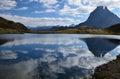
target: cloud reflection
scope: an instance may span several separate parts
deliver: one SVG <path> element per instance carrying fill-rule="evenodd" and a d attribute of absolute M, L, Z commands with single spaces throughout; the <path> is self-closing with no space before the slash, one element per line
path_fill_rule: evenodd
<path fill-rule="evenodd" d="M 14 52 L 10 50 L 0 50 L 0 59 L 16 59 L 17 58 L 17 54 Z"/>
<path fill-rule="evenodd" d="M 5 43 L 0 47 L 1 49 L 3 48 L 5 50 L 1 50 L 0 58 L 5 59 L 14 59 L 18 60 L 21 59 L 20 61 L 15 64 L 5 65 L 0 65 L 0 79 L 36 79 L 34 78 L 41 79 L 82 79 L 85 75 L 90 74 L 94 69 L 97 66 L 110 61 L 111 60 L 115 59 L 115 57 L 119 52 L 120 54 L 120 46 L 119 46 L 115 49 L 109 52 L 103 57 L 96 57 L 88 48 L 87 44 L 83 41 L 79 39 L 79 35 L 73 36 L 75 35 L 69 35 L 71 36 L 65 35 L 58 35 L 56 36 L 48 35 L 34 36 L 33 34 L 33 39 L 31 36 L 27 38 L 17 39 L 13 41 Z M 24 58 L 25 56 L 26 60 L 24 60 Z M 8 75 L 7 77 L 4 75 Z M 93 37 L 93 36 L 94 35 L 90 36 Z M 97 37 L 97 36 L 98 35 L 94 36 Z M 107 38 L 109 37 L 108 35 Z M 34 76 L 35 78 L 32 77 Z M 9 52 L 8 50 L 9 48 Z M 8 69 L 8 73 L 7 71 Z"/>
<path fill-rule="evenodd" d="M 56 74 L 63 74 L 61 75 L 65 77 L 65 75 L 71 77 L 67 79 L 76 79 L 80 78 L 80 79 L 87 74 L 91 72 L 92 72 L 93 69 L 99 65 L 100 65 L 114 59 L 115 58 L 111 56 L 110 58 L 110 56 L 100 57 L 95 57 L 87 48 L 83 48 L 80 46 L 71 46 L 73 47 L 69 46 L 71 47 L 58 47 L 58 49 L 54 50 L 62 54 L 63 56 L 61 58 L 57 58 L 56 53 L 52 52 L 48 52 L 46 55 L 45 53 L 43 57 L 39 59 L 40 67 L 41 65 L 42 66 L 41 69 L 41 73 L 40 76 L 44 76 L 44 78 L 42 79 L 59 79 L 59 75 Z M 76 73 L 76 69 L 77 68 L 78 68 L 77 70 L 80 70 L 78 71 L 79 73 L 80 74 L 75 74 L 71 76 L 72 75 L 68 75 L 68 72 L 72 72 L 69 74 Z M 46 63 L 45 67 L 43 67 L 42 65 L 44 64 L 42 63 Z M 70 70 L 72 71 L 69 71 Z"/>
<path fill-rule="evenodd" d="M 8 64 L 10 65 L 4 64 L 0 64 L 0 79 L 34 79 L 32 78 L 36 79 L 34 78 L 37 74 L 37 71 L 35 70 L 37 67 L 37 61 L 35 60 L 31 60 L 33 59 L 26 61 L 22 61 L 16 64 Z"/>

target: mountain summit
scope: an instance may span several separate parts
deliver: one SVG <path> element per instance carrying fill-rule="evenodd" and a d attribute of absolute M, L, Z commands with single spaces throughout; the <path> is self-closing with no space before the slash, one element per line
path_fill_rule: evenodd
<path fill-rule="evenodd" d="M 85 22 L 81 23 L 78 25 L 76 26 L 78 27 L 83 26 L 87 26 L 97 29 L 102 29 L 110 26 L 116 24 L 120 23 L 120 18 L 113 13 L 105 6 L 99 6 L 92 12 L 91 12 L 90 16 L 88 18 Z"/>

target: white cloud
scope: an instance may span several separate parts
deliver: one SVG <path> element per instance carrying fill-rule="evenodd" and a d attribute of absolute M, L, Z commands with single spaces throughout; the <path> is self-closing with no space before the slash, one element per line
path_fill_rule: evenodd
<path fill-rule="evenodd" d="M 87 15 L 91 12 L 98 6 L 108 6 L 109 9 L 112 10 L 116 8 L 120 8 L 120 6 L 117 5 L 120 5 L 120 0 L 60 0 L 62 1 L 56 0 L 29 0 L 29 2 L 35 2 L 42 3 L 39 5 L 43 5 L 41 6 L 46 8 L 46 10 L 42 11 L 35 11 L 35 13 L 45 13 L 56 12 L 57 14 L 70 16 L 75 17 L 81 17 L 81 18 Z M 63 5 L 61 5 L 62 2 Z M 61 8 L 59 7 L 60 5 L 61 7 Z M 63 6 L 63 9 L 62 7 Z"/>
<path fill-rule="evenodd" d="M 42 3 L 44 7 L 48 8 L 52 8 L 56 7 L 56 5 L 58 1 L 56 0 L 40 0 L 40 3 Z"/>
<path fill-rule="evenodd" d="M 59 11 L 60 14 L 63 15 L 67 15 L 75 17 L 82 17 L 84 15 L 88 14 L 95 9 L 95 7 L 87 5 L 83 5 L 85 4 L 86 3 L 80 0 L 68 0 L 67 3 L 68 4 L 65 4 L 63 8 L 60 10 Z M 77 7 L 72 7 L 72 6 L 76 6 Z M 83 4 L 83 3 L 84 3 L 84 4 Z"/>
<path fill-rule="evenodd" d="M 66 4 L 63 9 L 59 10 L 59 14 L 62 15 L 67 15 L 75 17 L 82 17 L 83 14 L 85 14 L 89 13 L 89 10 L 85 9 L 76 8 L 72 8 Z"/>
<path fill-rule="evenodd" d="M 36 51 L 40 51 L 38 50 L 48 52 L 51 53 L 56 51 L 52 49 L 40 48 L 35 48 Z"/>
<path fill-rule="evenodd" d="M 33 13 L 47 13 L 56 12 L 56 10 L 52 9 L 48 9 L 44 11 L 36 11 Z"/>
<path fill-rule="evenodd" d="M 53 9 L 49 9 L 45 10 L 46 13 L 53 12 L 57 12 Z"/>
<path fill-rule="evenodd" d="M 78 23 L 81 21 L 69 18 L 50 18 L 46 17 L 40 18 L 26 17 L 25 17 L 14 15 L 0 14 L 0 16 L 5 18 L 9 20 L 15 21 L 16 22 L 20 22 L 26 25 L 27 26 L 34 26 L 32 27 L 37 26 L 49 26 L 62 25 L 68 25 L 74 23 Z"/>
<path fill-rule="evenodd" d="M 28 0 L 31 2 L 38 2 L 40 0 Z"/>
<path fill-rule="evenodd" d="M 23 7 L 16 9 L 17 10 L 27 10 L 29 8 L 27 7 Z"/>
<path fill-rule="evenodd" d="M 33 13 L 43 13 L 43 11 L 36 11 Z"/>
<path fill-rule="evenodd" d="M 56 0 L 28 0 L 31 2 L 37 2 L 42 3 L 43 7 L 48 8 L 56 8 L 60 5 L 56 4 L 59 2 Z"/>
<path fill-rule="evenodd" d="M 82 0 L 67 0 L 67 3 L 71 5 L 74 5 L 79 6 L 80 5 L 80 1 Z"/>
<path fill-rule="evenodd" d="M 117 4 L 120 4 L 120 0 L 67 0 L 67 1 L 69 5 L 73 5 L 78 6 L 82 8 L 84 7 L 88 7 L 89 10 L 91 7 L 104 6 L 108 6 L 110 8 L 120 8 Z"/>
<path fill-rule="evenodd" d="M 9 10 L 14 8 L 15 6 L 16 8 L 17 2 L 14 0 L 0 0 L 0 10 Z"/>
<path fill-rule="evenodd" d="M 120 6 L 117 5 L 120 5 L 120 0 L 67 0 L 63 8 L 60 10 L 59 11 L 61 15 L 68 15 L 72 16 L 77 17 L 87 14 L 88 14 L 92 11 L 98 6 L 106 6 L 111 10 L 116 8 L 120 8 Z M 72 6 L 77 6 L 73 8 L 72 7 Z"/>

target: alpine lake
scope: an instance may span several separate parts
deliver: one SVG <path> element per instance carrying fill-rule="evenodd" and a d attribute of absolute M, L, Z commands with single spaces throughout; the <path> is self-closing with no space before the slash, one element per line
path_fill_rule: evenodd
<path fill-rule="evenodd" d="M 91 78 L 92 74 L 94 73 L 94 69 L 98 66 L 106 63 L 115 59 L 116 59 L 116 56 L 120 54 L 120 36 L 118 35 L 102 35 L 84 34 L 0 34 L 0 79 L 84 79 Z"/>

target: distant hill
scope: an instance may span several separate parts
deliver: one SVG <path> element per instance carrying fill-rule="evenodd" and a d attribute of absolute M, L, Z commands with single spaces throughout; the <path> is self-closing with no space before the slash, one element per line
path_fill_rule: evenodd
<path fill-rule="evenodd" d="M 37 27 L 32 27 L 29 29 L 35 31 L 42 30 L 49 30 L 54 26 L 39 26 Z"/>
<path fill-rule="evenodd" d="M 115 24 L 116 24 L 120 23 L 120 18 L 114 14 L 110 11 L 109 11 L 107 7 L 103 6 L 98 6 L 94 11 L 90 13 L 90 15 L 86 21 L 77 25 L 76 27 L 87 26 L 91 27 L 95 29 L 101 29 L 106 28 Z"/>
<path fill-rule="evenodd" d="M 0 33 L 22 33 L 29 32 L 29 29 L 27 27 L 20 23 L 16 23 L 12 21 L 5 19 L 1 17 L 0 18 Z"/>
<path fill-rule="evenodd" d="M 80 26 L 82 27 L 77 27 L 77 29 L 82 30 L 86 30 L 91 29 L 92 30 L 94 29 L 88 26 Z"/>
<path fill-rule="evenodd" d="M 74 28 L 75 25 L 73 24 L 66 26 L 55 25 L 57 26 L 43 26 L 33 27 L 29 28 L 30 30 L 34 31 L 47 30 L 45 31 L 50 30 L 58 30 L 69 29 Z"/>

